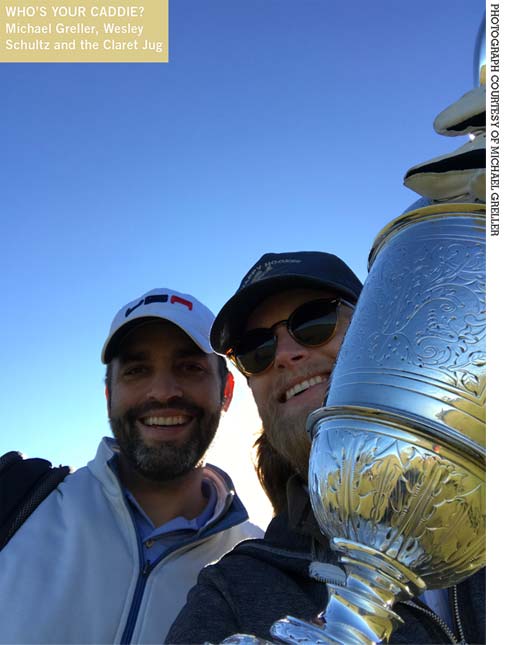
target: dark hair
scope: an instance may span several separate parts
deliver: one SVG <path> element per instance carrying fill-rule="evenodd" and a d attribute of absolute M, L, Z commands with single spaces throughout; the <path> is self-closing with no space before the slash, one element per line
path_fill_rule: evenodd
<path fill-rule="evenodd" d="M 289 479 L 296 472 L 287 460 L 283 457 L 273 448 L 268 439 L 264 429 L 261 429 L 261 433 L 254 444 L 257 459 L 255 465 L 255 469 L 260 483 L 273 506 L 274 514 L 278 515 L 286 508 L 287 504 L 286 486 Z"/>
<path fill-rule="evenodd" d="M 227 376 L 229 372 L 225 358 L 223 356 L 217 355 L 218 361 L 218 369 L 222 393 L 223 395 L 226 383 Z M 106 387 L 109 393 L 111 392 L 112 384 L 112 361 L 106 365 L 105 382 Z"/>

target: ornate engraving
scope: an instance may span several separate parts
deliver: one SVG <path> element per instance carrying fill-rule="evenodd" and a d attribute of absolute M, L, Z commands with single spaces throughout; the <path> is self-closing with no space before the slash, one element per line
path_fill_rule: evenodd
<path fill-rule="evenodd" d="M 418 368 L 438 368 L 455 385 L 479 395 L 479 379 L 473 372 L 475 366 L 482 367 L 485 362 L 485 352 L 480 346 L 485 337 L 485 264 L 484 247 L 473 240 L 442 244 L 442 240 L 428 235 L 421 240 L 422 246 L 404 243 L 400 239 L 379 269 L 373 288 L 378 289 L 375 300 L 381 317 L 381 327 L 369 336 L 367 350 L 372 361 L 383 366 L 397 354 L 396 359 Z M 411 274 L 412 291 L 406 292 L 406 275 Z"/>
<path fill-rule="evenodd" d="M 418 371 L 422 368 L 438 369 L 444 378 L 453 384 L 477 393 L 480 381 L 474 373 L 475 366 L 482 367 L 485 360 L 483 344 L 485 335 L 485 252 L 484 239 L 471 224 L 453 220 L 450 224 L 431 221 L 421 222 L 418 236 L 414 237 L 409 229 L 401 231 L 379 255 L 371 270 L 361 301 L 367 305 L 361 324 L 352 332 L 356 339 L 348 337 L 343 349 L 341 362 L 343 369 L 347 368 L 347 356 L 351 361 L 357 361 L 359 348 L 362 364 Z"/>
<path fill-rule="evenodd" d="M 450 576 L 456 579 L 464 577 L 473 569 L 481 567 L 484 559 L 484 543 L 477 543 L 477 533 L 485 530 L 485 482 L 437 451 L 441 447 L 427 448 L 368 429 L 363 431 L 357 423 L 336 420 L 333 428 L 319 434 L 314 440 L 311 469 L 314 478 L 312 486 L 316 516 L 320 526 L 330 538 L 337 536 L 362 544 L 367 544 L 408 567 L 431 587 L 447 583 Z"/>

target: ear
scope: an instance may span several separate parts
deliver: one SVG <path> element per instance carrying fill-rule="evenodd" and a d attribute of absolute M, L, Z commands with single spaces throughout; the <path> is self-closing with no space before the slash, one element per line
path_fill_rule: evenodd
<path fill-rule="evenodd" d="M 110 392 L 108 387 L 106 384 L 105 389 L 105 395 L 107 408 L 108 416 L 110 416 Z"/>
<path fill-rule="evenodd" d="M 234 378 L 231 372 L 228 372 L 225 383 L 222 401 L 222 409 L 225 413 L 228 409 L 232 400 L 234 388 Z"/>

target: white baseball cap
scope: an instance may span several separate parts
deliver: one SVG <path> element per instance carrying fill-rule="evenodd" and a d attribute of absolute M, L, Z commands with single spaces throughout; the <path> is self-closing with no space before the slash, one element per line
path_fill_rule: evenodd
<path fill-rule="evenodd" d="M 150 291 L 122 307 L 113 319 L 108 336 L 102 350 L 101 359 L 104 364 L 109 363 L 113 358 L 121 340 L 135 327 L 150 318 L 166 320 L 178 326 L 206 353 L 214 353 L 209 341 L 210 330 L 215 318 L 214 314 L 204 305 L 191 295 L 164 288 L 159 288 Z"/>

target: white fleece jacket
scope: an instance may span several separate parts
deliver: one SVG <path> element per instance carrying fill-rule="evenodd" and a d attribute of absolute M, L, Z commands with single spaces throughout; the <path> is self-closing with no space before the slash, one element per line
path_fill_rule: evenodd
<path fill-rule="evenodd" d="M 206 466 L 207 476 L 213 479 L 218 489 L 217 513 L 197 534 L 192 542 L 166 555 L 153 569 L 143 573 L 140 569 L 140 547 L 132 518 L 117 478 L 108 463 L 113 456 L 114 441 L 103 438 L 94 460 L 65 479 L 34 512 L 0 553 L 0 643 L 21 644 L 162 643 L 173 621 L 184 604 L 188 590 L 193 586 L 202 567 L 216 560 L 245 538 L 262 536 L 262 530 L 247 521 L 246 512 L 226 475 L 212 466 Z"/>

